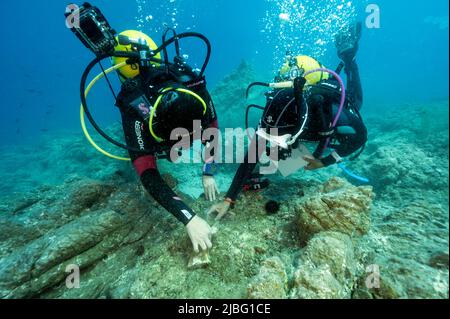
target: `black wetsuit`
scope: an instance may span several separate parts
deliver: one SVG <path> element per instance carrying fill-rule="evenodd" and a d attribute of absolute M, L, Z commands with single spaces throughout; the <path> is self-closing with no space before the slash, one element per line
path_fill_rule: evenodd
<path fill-rule="evenodd" d="M 119 94 L 117 104 L 121 112 L 124 132 L 127 145 L 132 148 L 141 150 L 141 152 L 129 152 L 131 159 L 144 187 L 153 198 L 181 222 L 186 225 L 191 221 L 195 214 L 189 206 L 184 203 L 162 178 L 157 168 L 157 161 L 161 154 L 167 154 L 176 141 L 159 143 L 151 136 L 149 128 L 149 101 L 155 100 L 155 95 L 154 90 L 150 90 L 150 86 L 157 86 L 166 87 L 169 83 L 173 82 L 173 76 L 167 76 L 163 75 L 157 79 L 153 78 L 148 81 L 142 81 L 141 79 L 129 80 L 123 84 L 121 93 Z M 204 78 L 200 79 L 196 78 L 193 73 L 179 75 L 177 82 L 181 80 L 186 87 L 199 95 L 208 105 L 207 112 L 202 122 L 202 128 L 205 129 L 213 127 L 218 128 L 218 124 L 216 112 L 211 98 L 206 88 L 206 82 Z M 205 144 L 208 141 L 201 141 Z"/>
<path fill-rule="evenodd" d="M 302 103 L 307 102 L 309 107 L 309 119 L 306 125 L 306 129 L 299 141 L 318 142 L 319 144 L 315 154 L 323 163 L 327 167 L 354 153 L 363 147 L 367 140 L 367 130 L 359 113 L 363 102 L 363 96 L 358 67 L 355 61 L 345 67 L 347 81 L 347 96 L 344 110 L 338 122 L 335 130 L 330 130 L 330 126 L 338 111 L 340 91 L 336 81 L 328 80 L 317 86 L 308 93 L 302 95 Z M 272 109 L 279 110 L 274 112 L 284 112 L 286 119 L 274 124 L 285 128 L 280 130 L 280 135 L 289 134 L 296 134 L 298 130 L 299 114 L 298 110 L 302 106 L 293 105 L 285 110 L 285 106 L 295 97 L 294 89 L 274 90 L 268 97 L 268 103 L 272 104 Z M 257 164 L 254 160 L 249 160 L 248 153 L 244 163 L 240 165 L 232 184 L 227 194 L 227 198 L 235 201 L 243 188 L 244 183 L 249 179 Z M 328 156 L 322 158 L 322 151 L 326 143 L 326 134 L 330 134 L 331 140 L 329 148 L 335 150 Z M 276 122 L 276 116 L 272 116 L 268 119 L 265 113 L 264 121 Z M 259 156 L 267 150 L 261 148 L 258 152 Z M 259 144 L 258 138 L 254 138 L 253 143 Z M 329 89 L 334 86 L 337 90 Z M 292 122 L 288 123 L 290 118 Z"/>

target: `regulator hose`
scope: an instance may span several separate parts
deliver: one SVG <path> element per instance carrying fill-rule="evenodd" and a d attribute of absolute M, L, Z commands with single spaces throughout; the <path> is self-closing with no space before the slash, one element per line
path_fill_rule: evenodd
<path fill-rule="evenodd" d="M 255 86 L 270 87 L 270 84 L 269 83 L 259 82 L 255 82 L 251 84 L 250 84 L 247 89 L 246 92 L 246 98 L 248 99 L 249 94 L 251 89 Z"/>
<path fill-rule="evenodd" d="M 101 55 L 97 57 L 89 63 L 82 76 L 80 86 L 80 97 L 82 106 L 85 114 L 91 124 L 94 128 L 101 136 L 114 145 L 123 149 L 133 152 L 140 153 L 145 153 L 141 150 L 136 148 L 132 148 L 124 144 L 119 142 L 112 138 L 101 129 L 92 116 L 87 103 L 86 96 L 85 91 L 86 93 L 86 87 L 87 79 L 93 68 L 99 63 L 103 60 L 112 57 L 108 54 L 104 54 L 106 55 Z"/>
<path fill-rule="evenodd" d="M 264 111 L 265 109 L 264 107 L 257 105 L 253 104 L 248 106 L 246 111 L 245 122 L 246 128 L 248 131 L 249 127 L 249 113 L 252 108 L 256 108 Z"/>
<path fill-rule="evenodd" d="M 98 151 L 104 155 L 113 159 L 124 161 L 130 161 L 131 159 L 125 157 L 114 155 L 106 151 L 96 144 L 90 135 L 85 122 L 85 114 L 83 104 L 80 107 L 80 120 L 81 126 L 86 138 L 93 147 Z M 122 67 L 128 65 L 124 62 L 117 65 L 108 69 L 109 70 L 104 70 L 93 79 L 90 83 L 86 89 L 85 94 L 87 96 L 92 88 L 100 79 L 104 77 L 108 74 Z"/>

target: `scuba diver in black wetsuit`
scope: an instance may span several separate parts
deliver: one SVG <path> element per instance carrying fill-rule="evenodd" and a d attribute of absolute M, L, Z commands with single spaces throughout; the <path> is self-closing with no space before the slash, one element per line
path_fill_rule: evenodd
<path fill-rule="evenodd" d="M 257 151 L 258 159 L 267 149 L 267 142 L 274 143 L 280 151 L 278 160 L 282 160 L 290 157 L 293 150 L 299 148 L 300 142 L 317 142 L 318 146 L 313 155 L 299 159 L 307 163 L 305 170 L 316 170 L 342 162 L 344 158 L 360 151 L 355 158 L 362 152 L 367 141 L 367 130 L 359 113 L 363 102 L 363 96 L 358 67 L 355 60 L 361 33 L 361 24 L 351 25 L 348 31 L 340 34 L 335 38 L 339 57 L 342 61 L 337 72 L 327 70 L 315 60 L 306 56 L 292 57 L 289 53 L 286 63 L 275 80 L 273 84 L 254 83 L 249 88 L 255 85 L 260 85 L 275 88 L 267 94 L 267 104 L 265 108 L 252 105 L 265 111 L 260 123 L 258 133 L 252 141 L 250 148 Z M 217 220 L 223 218 L 234 205 L 240 192 L 249 189 L 260 189 L 268 184 L 267 180 L 262 181 L 252 174 L 257 165 L 257 161 L 252 161 L 248 153 L 244 162 L 239 168 L 224 201 L 214 206 L 209 210 L 208 214 L 217 213 Z M 347 94 L 345 94 L 345 88 L 338 74 L 344 67 L 347 79 Z M 262 147 L 259 141 L 261 137 L 265 140 Z M 270 130 L 276 129 L 275 134 Z M 248 123 L 248 109 L 246 122 Z M 329 154 L 324 153 L 329 150 Z"/>
<path fill-rule="evenodd" d="M 178 157 L 177 149 L 189 149 L 196 137 L 201 138 L 203 131 L 209 128 L 218 128 L 218 121 L 213 102 L 206 88 L 206 82 L 204 78 L 198 79 L 198 75 L 186 63 L 175 66 L 170 66 L 166 69 L 155 70 L 146 77 L 138 77 L 139 71 L 130 66 L 119 69 L 118 73 L 123 81 L 122 89 L 117 99 L 117 105 L 121 111 L 123 127 L 127 145 L 131 148 L 139 149 L 143 152 L 129 151 L 130 157 L 144 187 L 153 198 L 187 227 L 188 232 L 192 240 L 196 252 L 199 246 L 202 250 L 211 249 L 211 230 L 208 224 L 194 213 L 163 180 L 157 168 L 157 160 L 162 158 L 175 161 Z M 218 192 L 218 188 L 213 176 L 214 158 L 205 159 L 202 179 L 206 198 L 212 201 Z M 124 31 L 119 36 L 145 39 L 148 44 L 152 40 L 144 34 L 134 31 Z M 173 136 L 174 131 L 181 128 L 185 130 L 184 135 L 188 142 L 184 143 L 178 139 L 184 134 Z M 128 49 L 119 45 L 115 49 L 122 51 Z M 114 60 L 115 64 L 122 63 L 122 58 Z M 195 128 L 194 121 L 198 121 L 199 125 Z M 204 145 L 211 141 L 202 141 Z"/>
<path fill-rule="evenodd" d="M 216 170 L 213 149 L 210 145 L 211 141 L 203 140 L 203 132 L 208 129 L 218 129 L 217 115 L 211 98 L 206 87 L 204 73 L 210 59 L 211 45 L 207 38 L 198 33 L 192 32 L 178 34 L 172 29 L 168 29 L 163 36 L 162 44 L 159 48 L 149 36 L 137 31 L 126 31 L 117 35 L 98 8 L 91 6 L 88 2 L 79 7 L 72 5 L 72 12 L 66 12 L 66 17 L 79 16 L 78 25 L 71 29 L 82 43 L 97 56 L 88 66 L 83 74 L 80 87 L 82 128 L 91 145 L 104 155 L 115 159 L 132 162 L 145 188 L 154 199 L 185 225 L 195 252 L 212 248 L 212 231 L 208 223 L 196 215 L 192 209 L 184 203 L 162 178 L 157 168 L 157 160 L 162 158 L 175 161 L 179 158 L 181 150 L 190 148 L 195 140 L 201 139 L 209 158 L 204 159 L 202 178 L 206 199 L 213 201 L 219 190 L 213 176 Z M 103 131 L 94 120 L 87 103 L 87 95 L 94 84 L 103 77 L 107 80 L 121 114 L 126 144 L 118 142 Z M 208 51 L 202 69 L 195 70 L 190 67 L 180 53 L 180 40 L 186 38 L 200 39 L 206 45 Z M 86 128 L 84 114 L 101 136 L 113 144 L 128 151 L 130 159 L 110 154 L 95 143 Z M 122 84 L 120 94 L 116 96 L 107 75 L 116 70 Z M 100 65 L 102 72 L 87 85 L 88 76 L 96 65 Z M 176 55 L 173 62 L 169 61 L 167 46 L 175 44 Z M 112 59 L 113 66 L 106 71 L 101 64 L 104 59 Z M 166 39 L 169 31 L 173 31 L 173 38 Z"/>

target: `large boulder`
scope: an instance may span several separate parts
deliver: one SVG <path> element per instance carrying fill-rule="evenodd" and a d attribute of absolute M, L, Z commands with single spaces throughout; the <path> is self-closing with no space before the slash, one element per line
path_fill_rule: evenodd
<path fill-rule="evenodd" d="M 448 249 L 449 245 L 448 230 L 448 207 L 437 205 L 424 201 L 417 201 L 402 208 L 386 210 L 386 206 L 374 205 L 374 227 L 377 231 L 371 231 L 359 244 L 357 253 L 366 265 L 376 265 L 380 272 L 380 287 L 368 289 L 365 284 L 367 273 L 362 277 L 354 298 L 381 298 L 386 299 L 409 298 L 448 298 Z"/>
<path fill-rule="evenodd" d="M 258 275 L 253 278 L 248 288 L 248 299 L 287 299 L 288 278 L 284 265 L 280 258 L 274 257 L 264 261 Z"/>
<path fill-rule="evenodd" d="M 87 180 L 67 183 L 31 197 L 26 196 L 20 206 L 6 205 L 7 210 L 2 213 L 2 221 L 0 225 L 0 233 L 10 235 L 4 237 L 0 249 L 0 298 L 34 298 L 64 282 L 67 276 L 66 267 L 74 264 L 82 271 L 96 266 L 105 258 L 125 245 L 133 246 L 151 230 L 151 223 L 146 213 L 151 207 L 133 192 L 122 191 L 115 194 L 116 188 L 109 184 Z M 95 298 L 98 292 L 86 290 L 85 298 Z M 60 291 L 65 291 L 63 286 Z"/>
<path fill-rule="evenodd" d="M 297 202 L 294 208 L 297 213 L 297 222 L 301 239 L 305 242 L 310 238 L 316 234 L 325 231 L 336 231 L 352 236 L 360 236 L 366 234 L 370 227 L 370 208 L 374 194 L 371 186 L 356 187 L 341 179 L 334 178 L 323 185 L 320 191 L 313 196 L 301 201 Z"/>
<path fill-rule="evenodd" d="M 291 298 L 310 299 L 346 299 L 351 298 L 351 294 L 357 279 L 358 264 L 354 252 L 354 247 L 351 238 L 347 235 L 336 232 L 322 232 L 311 239 L 306 247 L 302 252 L 294 278 L 294 288 L 291 293 Z"/>
<path fill-rule="evenodd" d="M 107 252 L 119 244 L 114 241 L 121 239 L 106 236 L 124 224 L 125 220 L 121 215 L 113 211 L 106 210 L 92 213 L 49 233 L 22 247 L 12 254 L 1 260 L 0 269 L 0 298 L 22 298 L 30 297 L 43 290 L 51 287 L 57 282 L 62 280 L 66 277 L 65 267 L 74 264 L 81 268 L 86 268 L 105 256 Z"/>

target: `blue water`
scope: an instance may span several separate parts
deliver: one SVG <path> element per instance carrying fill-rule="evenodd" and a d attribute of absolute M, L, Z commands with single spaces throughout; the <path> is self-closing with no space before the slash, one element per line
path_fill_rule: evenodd
<path fill-rule="evenodd" d="M 312 30 L 324 22 L 323 18 L 333 13 L 339 16 L 338 6 L 347 3 L 342 1 L 301 1 L 307 8 L 305 16 L 298 19 L 298 23 L 287 27 L 278 14 L 291 10 L 291 1 L 247 0 L 173 0 L 120 0 L 112 1 L 98 0 L 93 3 L 101 8 L 112 25 L 118 30 L 140 28 L 160 43 L 162 24 L 176 25 L 179 32 L 189 29 L 206 34 L 212 42 L 213 52 L 207 75 L 211 87 L 238 66 L 242 59 L 250 61 L 261 75 L 270 76 L 283 59 L 281 52 L 290 44 L 295 43 L 294 51 L 318 56 L 322 62 L 333 69 L 338 62 L 331 38 L 333 29 L 343 22 L 341 18 L 331 22 L 331 29 L 322 26 L 317 32 Z M 79 88 L 79 78 L 85 66 L 93 57 L 65 27 L 63 13 L 67 2 L 52 0 L 42 3 L 19 0 L 3 4 L 0 30 L 3 46 L 0 54 L 3 62 L 3 79 L 0 91 L 2 102 L 0 117 L 0 145 L 33 143 L 43 135 L 55 132 L 78 132 Z M 428 3 L 421 1 L 396 1 L 378 0 L 381 11 L 381 29 L 365 30 L 358 59 L 364 84 L 367 106 L 376 102 L 387 106 L 381 112 L 388 111 L 395 103 L 424 101 L 448 97 L 449 44 L 448 39 L 448 1 L 436 0 Z M 101 123 L 109 124 L 119 120 L 117 110 L 112 106 L 113 100 L 105 87 L 99 86 L 92 98 L 97 110 L 96 115 Z M 188 42 L 183 49 L 191 58 L 190 63 L 200 63 L 203 56 L 203 47 Z M 360 0 L 350 6 L 361 21 L 366 18 L 365 8 L 368 2 Z M 317 40 L 325 41 L 319 46 L 315 45 Z"/>

